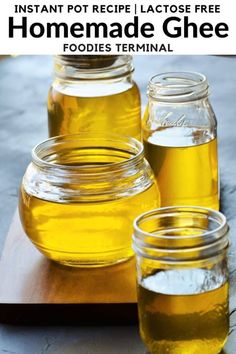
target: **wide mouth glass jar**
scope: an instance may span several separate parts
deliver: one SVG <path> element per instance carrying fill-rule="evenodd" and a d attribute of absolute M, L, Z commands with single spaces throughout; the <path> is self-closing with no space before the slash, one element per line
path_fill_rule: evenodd
<path fill-rule="evenodd" d="M 131 246 L 132 225 L 134 218 L 141 213 L 159 205 L 159 193 L 149 163 L 144 159 L 142 144 L 135 139 L 114 135 L 104 137 L 98 134 L 92 138 L 84 134 L 75 134 L 48 139 L 35 147 L 32 153 L 32 162 L 28 167 L 22 181 L 19 206 L 21 220 L 25 232 L 36 247 L 48 258 L 64 264 L 75 266 L 101 266 L 116 263 L 130 258 L 133 254 Z"/>
<path fill-rule="evenodd" d="M 141 336 L 151 354 L 216 354 L 220 352 L 226 341 L 229 329 L 227 252 L 228 246 L 228 227 L 225 217 L 220 213 L 209 209 L 197 207 L 166 207 L 145 213 L 135 220 L 134 225 L 133 247 L 136 253 L 138 286 L 138 301 Z"/>

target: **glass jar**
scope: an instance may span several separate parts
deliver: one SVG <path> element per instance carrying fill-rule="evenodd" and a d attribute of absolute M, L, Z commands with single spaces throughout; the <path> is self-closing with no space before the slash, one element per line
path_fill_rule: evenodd
<path fill-rule="evenodd" d="M 148 91 L 149 102 L 143 120 L 143 137 L 146 156 L 154 172 L 160 188 L 162 206 L 187 205 L 197 205 L 212 208 L 218 211 L 219 207 L 217 139 L 217 125 L 215 115 L 208 99 L 209 93 L 209 86 L 205 76 L 197 73 L 186 72 L 180 73 L 171 72 L 154 76 L 149 82 Z"/>
<path fill-rule="evenodd" d="M 129 136 L 140 139 L 141 131 L 141 120 L 140 95 L 139 90 L 135 82 L 133 81 L 132 74 L 134 70 L 131 56 L 99 55 L 71 55 L 57 55 L 55 59 L 54 69 L 55 77 L 48 96 L 48 113 L 49 135 L 52 136 L 85 132 L 93 134 L 101 131 L 104 135 L 112 133 Z"/>
<path fill-rule="evenodd" d="M 32 154 L 32 162 L 28 167 L 22 181 L 19 206 L 21 221 L 25 232 L 36 247 L 48 258 L 63 264 L 74 266 L 103 266 L 126 260 L 134 254 L 131 247 L 132 225 L 134 218 L 142 212 L 159 205 L 159 192 L 151 169 L 148 163 L 144 158 L 142 144 L 135 139 L 117 136 L 105 137 L 98 135 L 94 138 L 88 138 L 86 134 L 78 134 L 51 138 L 41 143 L 34 148 Z"/>
<path fill-rule="evenodd" d="M 209 209 L 197 207 L 169 207 L 155 210 L 145 213 L 136 219 L 134 225 L 133 247 L 136 253 L 137 263 L 138 293 L 138 301 L 141 336 L 151 354 L 216 354 L 220 352 L 226 341 L 229 329 L 227 252 L 228 246 L 228 227 L 225 217 L 220 213 Z"/>

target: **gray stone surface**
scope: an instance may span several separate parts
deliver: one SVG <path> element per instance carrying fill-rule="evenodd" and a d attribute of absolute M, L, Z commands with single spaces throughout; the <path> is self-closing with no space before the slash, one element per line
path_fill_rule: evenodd
<path fill-rule="evenodd" d="M 51 58 L 44 56 L 30 57 L 8 58 L 0 61 L 0 190 L 1 194 L 0 213 L 0 243 L 1 249 L 17 202 L 17 194 L 21 178 L 30 159 L 30 149 L 41 140 L 47 137 L 47 127 L 46 104 L 47 92 L 51 79 L 52 65 Z M 135 60 L 136 70 L 135 76 L 142 92 L 143 104 L 146 103 L 145 91 L 148 78 L 158 72 L 182 70 L 192 70 L 202 72 L 208 76 L 212 90 L 212 101 L 218 120 L 220 168 L 221 172 L 222 210 L 227 215 L 231 228 L 231 238 L 234 249 L 236 249 L 236 132 L 235 124 L 236 110 L 236 57 L 176 56 L 136 56 Z M 29 354 L 42 354 L 46 353 L 65 354 L 141 354 L 146 353 L 138 335 L 137 327 L 57 327 L 16 327 L 0 325 L 0 353 Z M 236 308 L 236 272 L 232 271 L 236 267 L 231 265 L 232 294 L 231 306 Z M 236 354 L 236 338 L 231 334 L 225 353 L 230 354 Z M 235 265 L 236 253 L 231 251 L 230 262 Z M 232 326 L 236 327 L 236 318 L 232 315 Z"/>

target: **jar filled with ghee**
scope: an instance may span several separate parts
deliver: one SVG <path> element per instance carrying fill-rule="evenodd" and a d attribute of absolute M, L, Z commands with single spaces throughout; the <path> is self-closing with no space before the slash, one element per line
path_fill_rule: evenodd
<path fill-rule="evenodd" d="M 151 354 L 216 354 L 220 353 L 227 339 L 229 331 L 229 311 L 228 300 L 229 278 L 227 262 L 227 254 L 229 242 L 228 237 L 228 226 L 224 215 L 211 209 L 196 207 L 166 207 L 145 213 L 136 219 L 134 225 L 133 247 L 136 253 L 138 285 L 138 303 L 140 327 L 140 333 L 143 341 Z"/>
<path fill-rule="evenodd" d="M 133 254 L 131 247 L 132 224 L 135 217 L 141 213 L 159 205 L 159 192 L 151 169 L 144 157 L 142 144 L 136 139 L 113 135 L 105 138 L 98 134 L 92 138 L 87 137 L 86 133 L 62 136 L 49 139 L 41 143 L 34 148 L 32 154 L 32 162 L 28 167 L 23 179 L 20 194 L 19 207 L 21 222 L 26 233 L 35 246 L 48 258 L 66 265 L 88 267 L 103 266 L 116 263 L 130 258 Z"/>
<path fill-rule="evenodd" d="M 183 205 L 198 205 L 219 210 L 218 167 L 217 140 L 217 125 L 215 115 L 208 98 L 209 94 L 209 86 L 206 77 L 202 74 L 187 72 L 171 72 L 154 76 L 149 82 L 148 91 L 149 102 L 143 120 L 143 137 L 146 156 L 154 172 L 160 188 L 162 206 Z"/>
<path fill-rule="evenodd" d="M 48 100 L 48 114 L 49 136 L 53 136 L 86 132 L 92 136 L 94 133 L 101 132 L 105 135 L 112 133 L 121 135 L 125 135 L 139 139 L 141 134 L 141 119 L 140 96 L 139 90 L 132 77 L 133 70 L 134 72 L 132 57 L 123 55 L 57 55 L 54 60 L 54 68 L 55 78 L 49 91 Z"/>

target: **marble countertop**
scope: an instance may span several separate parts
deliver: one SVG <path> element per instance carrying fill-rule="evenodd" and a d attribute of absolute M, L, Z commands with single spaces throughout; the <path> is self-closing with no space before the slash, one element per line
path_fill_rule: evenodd
<path fill-rule="evenodd" d="M 7 58 L 0 60 L 0 184 L 1 193 L 0 214 L 0 248 L 2 249 L 7 231 L 17 204 L 18 187 L 25 169 L 31 158 L 30 151 L 35 144 L 47 137 L 47 117 L 46 106 L 47 92 L 51 81 L 52 67 L 52 58 L 45 56 L 21 56 L 13 58 Z M 135 56 L 135 78 L 142 92 L 143 106 L 146 102 L 145 92 L 148 79 L 158 72 L 173 71 L 196 71 L 204 73 L 209 79 L 212 93 L 211 99 L 218 121 L 219 152 L 221 183 L 221 209 L 227 216 L 231 229 L 231 240 L 232 244 L 230 256 L 232 287 L 231 285 L 231 309 L 236 308 L 236 263 L 236 220 L 236 93 L 236 57 L 190 56 Z M 0 325 L 0 353 L 19 354 L 78 354 L 144 354 L 145 350 L 138 335 L 138 330 L 137 326 L 110 327 L 19 327 Z M 236 342 L 236 335 L 232 332 L 225 350 L 225 354 L 235 354 Z M 236 313 L 231 316 L 231 331 L 236 331 Z"/>

